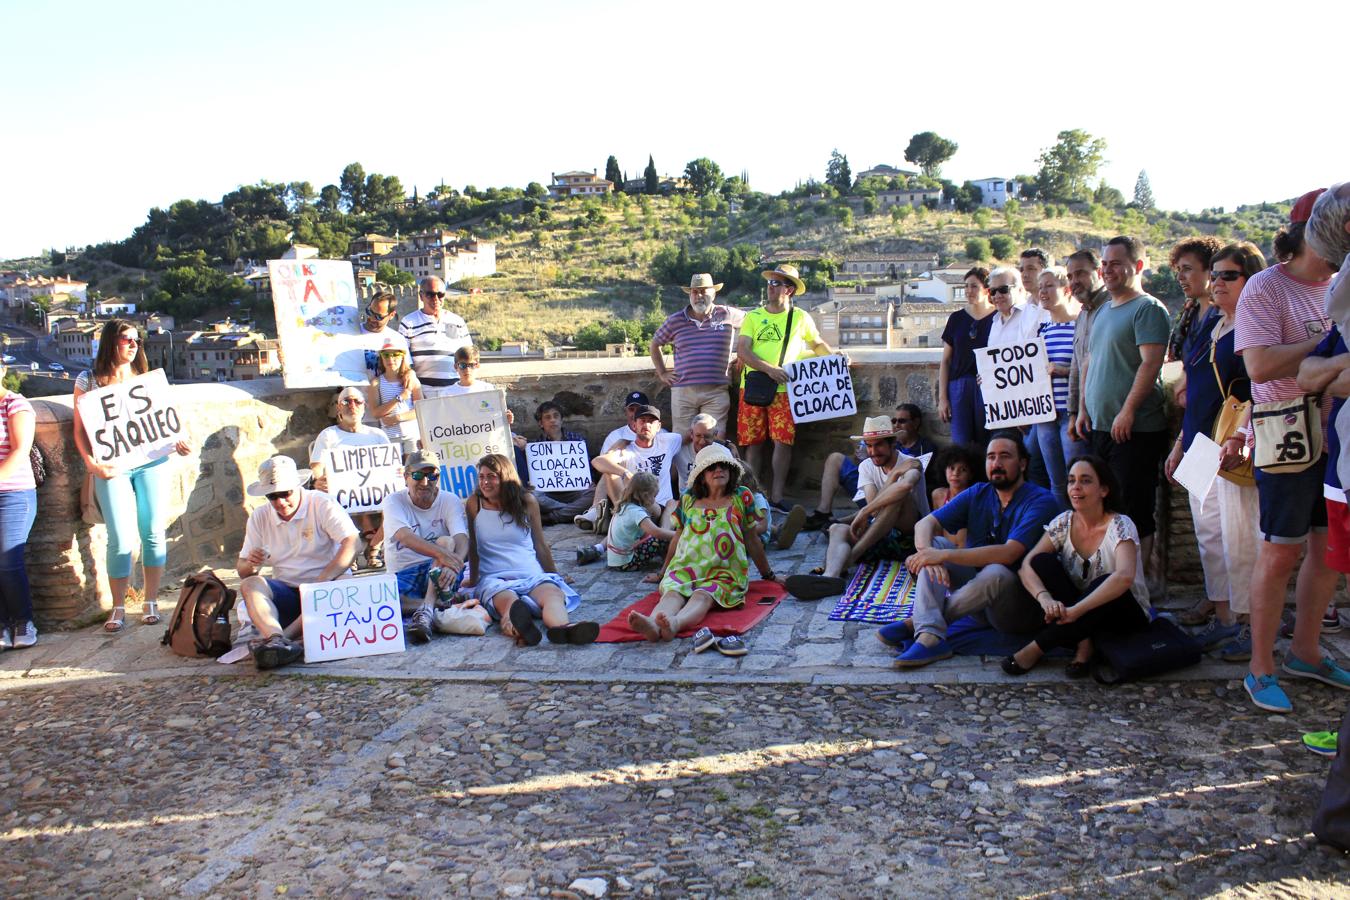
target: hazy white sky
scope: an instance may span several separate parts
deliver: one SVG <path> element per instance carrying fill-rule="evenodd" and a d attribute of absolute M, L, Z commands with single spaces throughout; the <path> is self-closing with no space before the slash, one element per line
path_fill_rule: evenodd
<path fill-rule="evenodd" d="M 1190 209 L 1284 199 L 1350 176 L 1336 101 L 1344 70 L 1317 35 L 1343 34 L 1350 18 L 1337 4 L 1040 3 L 752 2 L 637 3 L 545 0 L 402 2 L 71 2 L 55 4 L 0 0 L 0 99 L 7 125 L 0 149 L 6 184 L 0 203 L 0 258 L 125 237 L 155 207 L 183 198 L 218 200 L 225 191 L 262 179 L 333 184 L 347 162 L 400 177 L 405 187 L 517 185 L 547 181 L 551 171 L 602 168 L 609 153 L 635 178 L 652 152 L 661 172 L 678 173 L 689 159 L 708 155 L 730 175 L 748 169 L 753 189 L 775 192 L 822 173 L 832 148 L 846 153 L 855 172 L 881 162 L 907 167 L 902 155 L 912 133 L 931 129 L 961 145 L 942 173 L 955 181 L 1035 172 L 1037 156 L 1062 129 L 1081 128 L 1108 140 L 1106 180 L 1130 196 L 1139 169 L 1147 169 L 1160 207 Z"/>

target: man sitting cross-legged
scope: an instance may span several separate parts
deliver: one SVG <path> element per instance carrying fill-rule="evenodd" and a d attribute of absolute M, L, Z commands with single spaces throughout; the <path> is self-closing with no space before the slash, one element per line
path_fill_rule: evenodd
<path fill-rule="evenodd" d="M 946 639 L 948 623 L 983 609 L 991 625 L 1001 631 L 1020 634 L 1035 631 L 1044 624 L 1038 606 L 1027 598 L 1016 571 L 1027 551 L 1038 543 L 1045 527 L 1060 511 L 1051 492 L 1025 480 L 1029 456 L 1018 431 L 1006 430 L 995 433 L 988 442 L 985 461 L 988 482 L 972 485 L 915 525 L 914 537 L 917 550 L 905 563 L 919 581 L 912 618 L 884 626 L 879 636 L 888 644 L 900 646 L 911 633 L 914 641 L 894 660 L 898 667 L 918 667 L 953 655 Z M 942 530 L 953 535 L 963 528 L 968 531 L 965 549 L 938 535 Z"/>
<path fill-rule="evenodd" d="M 673 515 L 679 504 L 673 493 L 670 473 L 681 444 L 681 435 L 662 431 L 660 410 L 649 404 L 634 411 L 635 440 L 631 442 L 620 441 L 614 448 L 592 460 L 595 470 L 601 474 L 601 483 L 607 492 L 611 510 L 616 509 L 629 481 L 636 472 L 648 471 L 658 479 L 658 489 L 655 502 L 662 512 L 658 526 L 668 529 L 673 528 Z"/>
<path fill-rule="evenodd" d="M 467 526 L 463 505 L 457 496 L 439 488 L 440 465 L 437 455 L 430 450 L 419 450 L 409 457 L 404 466 L 405 489 L 389 495 L 382 504 L 390 549 L 389 569 L 396 574 L 404 614 L 410 616 L 405 632 L 411 643 L 427 643 L 433 628 L 447 633 L 483 635 L 490 620 L 488 613 L 474 599 L 435 613 L 436 598 L 451 596 L 462 577 L 468 550 Z"/>
<path fill-rule="evenodd" d="M 842 593 L 846 586 L 844 573 L 861 561 L 881 558 L 904 559 L 914 547 L 911 536 L 916 522 L 928 513 L 921 463 L 899 453 L 893 421 L 884 415 L 865 419 L 864 434 L 852 436 L 851 440 L 862 440 L 869 454 L 859 467 L 858 482 L 865 501 L 850 523 L 831 525 L 825 565 L 820 574 L 790 576 L 785 582 L 789 592 L 801 599 L 811 600 Z"/>

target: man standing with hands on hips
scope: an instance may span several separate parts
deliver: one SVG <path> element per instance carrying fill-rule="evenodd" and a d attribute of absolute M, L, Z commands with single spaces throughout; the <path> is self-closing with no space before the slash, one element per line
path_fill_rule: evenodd
<path fill-rule="evenodd" d="M 743 323 L 745 314 L 740 310 L 715 303 L 716 294 L 723 286 L 706 273 L 692 275 L 690 286 L 682 289 L 690 296 L 687 307 L 669 316 L 656 332 L 651 343 L 651 358 L 658 378 L 671 388 L 671 431 L 681 433 L 689 428 L 695 416 L 706 413 L 720 423 L 726 423 L 730 411 L 729 370 L 736 344 L 737 331 Z M 674 369 L 667 369 L 662 350 L 667 344 L 674 346 Z"/>

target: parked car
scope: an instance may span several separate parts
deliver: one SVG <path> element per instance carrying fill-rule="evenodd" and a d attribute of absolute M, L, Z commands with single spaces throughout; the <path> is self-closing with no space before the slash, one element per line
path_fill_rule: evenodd
<path fill-rule="evenodd" d="M 12 355 L 4 354 L 0 359 L 3 363 L 10 364 L 16 362 L 16 358 Z"/>
<path fill-rule="evenodd" d="M 48 366 L 49 370 L 57 372 L 65 372 L 65 367 L 58 363 L 50 363 Z"/>

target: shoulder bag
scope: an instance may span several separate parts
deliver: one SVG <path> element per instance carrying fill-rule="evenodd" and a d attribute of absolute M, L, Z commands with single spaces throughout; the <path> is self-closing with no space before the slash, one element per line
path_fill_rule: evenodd
<path fill-rule="evenodd" d="M 1238 400 L 1231 392 L 1232 385 L 1225 386 L 1215 362 L 1217 341 L 1211 341 L 1209 359 L 1220 391 L 1224 397 L 1213 426 L 1211 437 L 1220 446 L 1237 432 L 1247 421 L 1251 408 L 1251 402 Z M 1237 467 L 1227 470 L 1221 468 L 1218 472 L 1219 476 L 1240 486 L 1251 486 L 1255 484 L 1253 459 L 1250 457 Z"/>
<path fill-rule="evenodd" d="M 779 384 L 769 374 L 753 369 L 746 373 L 743 391 L 744 401 L 751 406 L 767 407 L 772 405 L 778 392 Z M 795 304 L 789 308 L 778 364 L 780 368 L 785 358 L 786 347 L 790 340 L 792 323 L 795 308 Z"/>
<path fill-rule="evenodd" d="M 1309 468 L 1323 455 L 1323 438 L 1318 400 L 1321 395 L 1307 394 L 1297 398 L 1253 404 L 1251 408 L 1251 418 L 1255 444 L 1254 464 L 1257 469 L 1274 474 L 1291 474 L 1301 472 Z"/>

